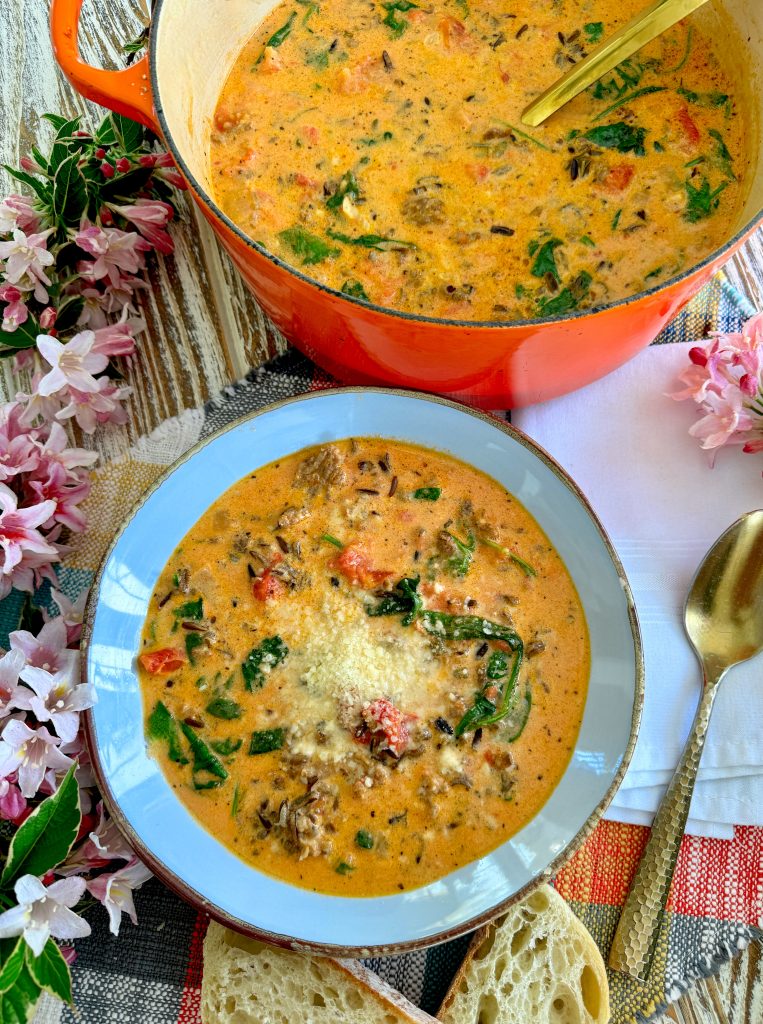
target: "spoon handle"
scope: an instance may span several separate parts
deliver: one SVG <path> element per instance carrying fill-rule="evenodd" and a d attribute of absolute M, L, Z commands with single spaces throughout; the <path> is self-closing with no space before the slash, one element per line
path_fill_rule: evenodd
<path fill-rule="evenodd" d="M 706 680 L 693 725 L 677 768 L 654 819 L 650 836 L 633 880 L 630 892 L 623 908 L 609 954 L 609 966 L 643 982 L 647 979 L 652 966 L 675 866 L 684 832 L 697 773 L 719 679 Z"/>
<path fill-rule="evenodd" d="M 573 98 L 657 36 L 704 4 L 708 0 L 656 0 L 581 61 L 526 107 L 521 116 L 522 123 L 535 128 Z"/>

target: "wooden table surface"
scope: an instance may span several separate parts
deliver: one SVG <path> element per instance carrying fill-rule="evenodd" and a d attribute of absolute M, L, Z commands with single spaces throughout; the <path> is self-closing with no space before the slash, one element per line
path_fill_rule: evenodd
<path fill-rule="evenodd" d="M 84 440 L 111 458 L 168 417 L 198 405 L 284 348 L 283 339 L 261 312 L 199 213 L 187 202 L 182 220 L 174 228 L 175 254 L 152 260 L 140 306 L 148 330 L 139 338 L 138 353 L 126 375 L 135 392 L 129 405 L 130 424 Z M 49 137 L 39 115 L 48 111 L 74 116 L 81 113 L 89 126 L 103 113 L 76 95 L 55 66 L 48 35 L 48 6 L 45 0 L 0 0 L 0 38 L 4 42 L 0 69 L 0 163 L 15 165 L 36 139 Z M 763 961 L 761 944 L 756 944 L 723 968 L 717 977 L 700 982 L 660 1019 L 660 1024 L 763 1024 Z M 146 3 L 85 0 L 80 38 L 84 56 L 107 67 L 123 67 L 122 43 L 135 37 L 147 20 Z M 733 283 L 749 297 L 755 307 L 763 310 L 763 231 L 729 262 L 727 272 Z M 0 394 L 13 395 L 17 389 L 4 360 Z M 0 192 L 12 191 L 9 178 L 0 170 Z"/>

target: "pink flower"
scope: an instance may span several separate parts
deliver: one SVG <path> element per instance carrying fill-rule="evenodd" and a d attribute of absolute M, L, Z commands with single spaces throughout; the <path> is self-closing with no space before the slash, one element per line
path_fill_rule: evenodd
<path fill-rule="evenodd" d="M 8 234 L 17 228 L 25 232 L 37 232 L 40 223 L 39 218 L 34 209 L 30 199 L 13 193 L 0 202 L 0 234 Z"/>
<path fill-rule="evenodd" d="M 48 306 L 40 313 L 39 322 L 40 328 L 44 331 L 48 331 L 54 327 L 57 317 L 57 312 L 55 308 Z"/>
<path fill-rule="evenodd" d="M 74 603 L 67 596 L 53 587 L 50 595 L 60 611 L 60 616 L 66 627 L 68 644 L 79 642 L 85 607 L 89 591 L 85 588 L 79 595 Z"/>
<path fill-rule="evenodd" d="M 96 259 L 91 263 L 84 261 L 78 265 L 78 272 L 95 280 L 106 279 L 115 286 L 118 282 L 122 271 L 134 275 L 145 266 L 143 252 L 150 251 L 151 246 L 135 232 L 125 232 L 115 228 L 101 228 L 94 225 L 82 226 L 74 236 L 74 240 L 77 245 Z"/>
<path fill-rule="evenodd" d="M 50 561 L 58 559 L 59 550 L 39 533 L 39 527 L 50 519 L 55 509 L 54 501 L 45 501 L 33 506 L 19 509 L 17 496 L 4 484 L 0 484 L 0 506 L 4 507 L 0 519 L 0 550 L 2 554 L 2 563 L 0 567 L 0 599 L 8 594 L 12 586 L 29 591 L 33 589 L 35 572 L 49 566 Z"/>
<path fill-rule="evenodd" d="M 22 298 L 12 302 L 8 303 L 3 311 L 3 317 L 0 329 L 7 333 L 11 333 L 28 320 L 28 309 Z"/>
<path fill-rule="evenodd" d="M 25 666 L 25 659 L 22 653 L 18 651 L 12 650 L 0 656 L 0 718 L 5 717 L 14 706 L 14 700 L 19 688 L 18 682 L 20 672 Z"/>
<path fill-rule="evenodd" d="M 0 777 L 4 777 L 14 771 L 18 771 L 19 788 L 26 798 L 35 797 L 48 770 L 67 770 L 73 763 L 71 759 L 59 751 L 60 739 L 52 735 L 45 726 L 40 726 L 33 730 L 23 722 L 11 718 L 6 724 L 0 739 Z"/>
<path fill-rule="evenodd" d="M 131 394 L 132 388 L 114 385 L 107 377 L 97 378 L 97 390 L 93 392 L 82 392 L 70 387 L 68 404 L 57 413 L 57 418 L 61 420 L 74 417 L 83 431 L 88 434 L 94 433 L 97 425 L 106 423 L 121 424 L 127 422 L 127 414 L 124 408 L 119 404 Z"/>
<path fill-rule="evenodd" d="M 60 463 L 52 461 L 47 464 L 45 476 L 27 481 L 25 489 L 30 499 L 38 501 L 49 500 L 54 502 L 55 510 L 49 524 L 51 527 L 56 521 L 74 532 L 82 532 L 86 525 L 86 518 L 78 506 L 90 493 L 90 480 L 85 476 L 72 478 Z"/>
<path fill-rule="evenodd" d="M 38 393 L 44 397 L 54 394 L 67 386 L 82 392 L 97 392 L 99 385 L 93 375 L 105 369 L 109 361 L 108 356 L 94 349 L 96 339 L 93 331 L 86 330 L 75 335 L 68 343 L 64 344 L 49 335 L 39 335 L 37 339 L 37 347 L 42 356 L 52 367 L 51 371 L 42 378 L 37 387 Z"/>
<path fill-rule="evenodd" d="M 49 722 L 63 743 L 73 743 L 79 728 L 79 712 L 92 706 L 96 699 L 94 687 L 84 684 L 76 685 L 70 671 L 64 669 L 53 674 L 39 668 L 28 666 L 21 671 L 21 678 L 33 692 L 18 690 L 14 699 L 15 708 L 31 711 L 39 722 Z"/>
<path fill-rule="evenodd" d="M 107 325 L 94 331 L 96 341 L 93 347 L 93 351 L 106 355 L 111 358 L 117 356 L 133 355 L 135 351 L 134 332 L 145 329 L 145 323 L 139 319 L 125 320 L 118 323 Z"/>
<path fill-rule="evenodd" d="M 134 924 L 138 924 L 133 898 L 133 890 L 139 887 L 151 877 L 151 872 L 134 856 L 126 866 L 111 874 L 103 874 L 87 882 L 87 890 L 104 905 L 108 912 L 110 921 L 110 931 L 117 936 L 119 930 L 122 913 L 126 912 Z"/>
<path fill-rule="evenodd" d="M 165 254 L 171 253 L 175 247 L 169 235 L 164 229 L 174 214 L 173 208 L 167 203 L 158 200 L 138 199 L 134 205 L 111 205 L 111 209 L 136 226 L 141 235 L 149 241 L 154 248 Z"/>
<path fill-rule="evenodd" d="M 39 450 L 32 437 L 26 430 L 22 421 L 23 415 L 23 407 L 14 401 L 0 406 L 0 481 L 8 480 L 14 477 L 33 472 L 38 467 L 40 460 Z"/>
<path fill-rule="evenodd" d="M 43 268 L 53 265 L 55 261 L 54 255 L 47 250 L 46 241 L 53 229 L 27 236 L 22 230 L 14 228 L 12 241 L 0 242 L 0 259 L 6 260 L 5 275 L 7 281 L 18 286 L 23 290 L 33 290 L 35 299 L 42 303 L 47 302 L 48 294 L 45 285 L 50 285 L 50 280 L 46 275 Z"/>
<path fill-rule="evenodd" d="M 74 848 L 65 862 L 56 869 L 57 873 L 64 876 L 83 873 L 98 867 L 104 867 L 112 860 L 130 861 L 136 856 L 112 819 L 108 817 L 101 800 L 97 807 L 98 820 L 95 829 L 89 832 L 87 840 Z"/>
<path fill-rule="evenodd" d="M 734 439 L 734 435 L 739 431 L 748 430 L 752 424 L 750 414 L 744 410 L 740 391 L 728 386 L 721 396 L 709 391 L 703 403 L 708 413 L 690 428 L 689 434 L 702 440 L 701 448 L 708 450 L 719 447 Z"/>
<path fill-rule="evenodd" d="M 85 891 L 85 881 L 79 878 L 62 879 L 47 887 L 37 878 L 31 875 L 24 875 L 16 881 L 14 889 L 18 905 L 0 914 L 0 939 L 21 935 L 36 957 L 40 956 L 49 938 L 70 939 L 89 935 L 91 930 L 88 923 L 70 909 L 78 903 Z"/>
<path fill-rule="evenodd" d="M 78 652 L 67 648 L 68 640 L 67 627 L 63 616 L 57 616 L 44 624 L 37 637 L 25 630 L 17 630 L 9 634 L 11 651 L 20 656 L 26 665 L 52 673 L 65 672 L 70 680 L 75 680 L 78 663 Z"/>
<path fill-rule="evenodd" d="M 64 390 L 59 395 L 45 396 L 41 395 L 38 390 L 40 382 L 43 378 L 43 373 L 36 371 L 32 374 L 30 394 L 19 392 L 16 396 L 16 401 L 24 406 L 20 421 L 26 428 L 38 421 L 51 422 L 61 407 L 61 400 L 66 394 Z"/>
<path fill-rule="evenodd" d="M 15 773 L 8 778 L 0 779 L 0 819 L 7 820 L 17 823 L 27 810 L 27 802 L 16 784 L 16 777 Z"/>

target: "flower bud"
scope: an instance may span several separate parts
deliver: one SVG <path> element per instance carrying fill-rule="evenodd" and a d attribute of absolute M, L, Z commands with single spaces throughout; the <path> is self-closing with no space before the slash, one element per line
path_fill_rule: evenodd
<path fill-rule="evenodd" d="M 57 312 L 54 308 L 49 306 L 44 309 L 40 315 L 39 320 L 40 328 L 47 331 L 54 326 L 57 316 Z"/>
<path fill-rule="evenodd" d="M 157 158 L 155 154 L 146 154 L 139 157 L 139 163 L 142 167 L 147 168 L 155 167 Z"/>
<path fill-rule="evenodd" d="M 122 173 L 128 172 L 131 166 L 129 159 L 123 157 L 116 161 L 116 170 Z"/>
<path fill-rule="evenodd" d="M 757 379 L 751 373 L 744 373 L 739 381 L 740 390 L 746 395 L 750 397 L 754 397 L 757 395 L 759 387 Z"/>
<path fill-rule="evenodd" d="M 114 166 L 107 162 L 108 161 L 103 161 L 100 166 L 100 169 L 104 177 L 108 179 L 113 178 L 115 171 Z"/>
<path fill-rule="evenodd" d="M 696 346 L 691 348 L 688 354 L 690 360 L 694 365 L 705 366 L 708 360 L 704 349 L 700 347 Z"/>
<path fill-rule="evenodd" d="M 103 160 L 106 154 L 106 150 L 102 147 L 100 147 L 95 150 L 95 157 L 100 160 Z"/>

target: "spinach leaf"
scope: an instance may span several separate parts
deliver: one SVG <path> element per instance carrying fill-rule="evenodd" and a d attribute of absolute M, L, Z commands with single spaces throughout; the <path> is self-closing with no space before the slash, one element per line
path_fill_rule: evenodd
<path fill-rule="evenodd" d="M 203 598 L 200 596 L 197 600 L 184 603 L 177 608 L 173 610 L 173 614 L 177 620 L 189 620 L 198 621 L 203 619 Z"/>
<path fill-rule="evenodd" d="M 408 26 L 408 20 L 399 17 L 399 12 L 406 12 L 419 6 L 419 5 L 408 0 L 393 0 L 391 2 L 381 4 L 387 13 L 382 22 L 391 29 L 393 36 L 397 38 L 401 36 Z"/>
<path fill-rule="evenodd" d="M 527 562 L 515 553 L 509 549 L 488 538 L 484 537 L 480 540 L 485 545 L 498 551 L 517 565 L 527 577 L 533 577 L 537 575 L 536 570 Z"/>
<path fill-rule="evenodd" d="M 283 662 L 288 654 L 288 648 L 280 636 L 276 635 L 264 639 L 258 646 L 252 649 L 242 665 L 242 673 L 246 690 L 250 692 L 263 686 L 265 682 L 266 670 L 275 667 Z"/>
<path fill-rule="evenodd" d="M 192 769 L 192 780 L 195 789 L 200 790 L 217 787 L 228 778 L 228 772 L 206 743 L 198 736 L 194 729 L 185 722 L 180 722 L 180 728 L 189 744 L 193 758 Z M 197 778 L 201 774 L 213 776 L 211 780 Z"/>
<path fill-rule="evenodd" d="M 410 625 L 418 615 L 423 606 L 422 598 L 417 592 L 419 577 L 414 578 L 403 578 L 397 583 L 394 591 L 383 594 L 377 606 L 367 606 L 367 615 L 374 617 L 398 614 L 403 614 L 402 625 Z"/>
<path fill-rule="evenodd" d="M 342 541 L 330 534 L 324 532 L 319 539 L 339 549 L 340 550 L 344 550 L 345 545 Z"/>
<path fill-rule="evenodd" d="M 294 21 L 296 17 L 296 11 L 292 11 L 286 23 L 270 36 L 270 38 L 266 41 L 264 49 L 280 47 L 286 39 L 291 33 Z M 255 63 L 255 67 L 261 63 L 265 56 L 264 52 L 260 55 Z"/>
<path fill-rule="evenodd" d="M 523 695 L 519 696 L 515 691 L 508 713 L 502 721 L 498 735 L 499 739 L 505 742 L 515 742 L 521 735 L 527 723 L 532 705 L 532 691 L 528 680 Z"/>
<path fill-rule="evenodd" d="M 344 294 L 357 298 L 369 301 L 369 297 L 361 283 L 356 280 L 349 279 L 343 283 L 340 290 Z"/>
<path fill-rule="evenodd" d="M 187 656 L 190 664 L 195 665 L 194 651 L 205 643 L 204 637 L 201 633 L 188 631 L 186 634 L 185 639 L 185 647 Z"/>
<path fill-rule="evenodd" d="M 363 849 L 369 850 L 373 848 L 374 844 L 373 836 L 367 830 L 361 829 L 356 834 L 355 839 L 356 845 Z"/>
<path fill-rule="evenodd" d="M 588 272 L 582 271 L 569 286 L 563 289 L 551 298 L 540 300 L 538 308 L 541 316 L 556 316 L 577 309 L 580 301 L 587 295 L 592 278 Z M 519 562 L 518 557 L 512 559 Z"/>
<path fill-rule="evenodd" d="M 592 96 L 598 100 L 619 98 L 630 90 L 637 88 L 645 72 L 657 69 L 657 61 L 650 58 L 642 61 L 630 58 L 614 67 L 611 79 L 599 79 L 591 89 Z"/>
<path fill-rule="evenodd" d="M 692 224 L 707 218 L 717 209 L 719 203 L 718 197 L 731 182 L 725 181 L 715 190 L 711 191 L 709 182 L 706 178 L 702 177 L 700 186 L 695 187 L 690 179 L 686 179 L 685 186 L 687 198 L 687 204 L 683 217 Z"/>
<path fill-rule="evenodd" d="M 337 865 L 335 869 L 336 873 L 343 875 L 347 875 L 351 873 L 354 869 L 354 867 L 346 862 L 342 861 Z"/>
<path fill-rule="evenodd" d="M 599 42 L 603 35 L 604 27 L 602 22 L 589 22 L 584 25 L 584 32 L 589 42 L 594 43 Z"/>
<path fill-rule="evenodd" d="M 550 238 L 535 249 L 535 259 L 531 268 L 531 273 L 537 277 L 542 278 L 549 272 L 558 283 L 560 278 L 555 259 L 554 250 L 563 244 L 561 240 L 557 238 Z"/>
<path fill-rule="evenodd" d="M 284 739 L 284 729 L 280 727 L 268 730 L 253 731 L 248 752 L 249 755 L 258 755 L 274 751 L 282 748 Z"/>
<path fill-rule="evenodd" d="M 382 142 L 390 141 L 393 137 L 393 132 L 386 130 L 380 136 L 363 137 L 356 140 L 359 145 L 363 145 L 369 147 L 374 146 Z"/>
<path fill-rule="evenodd" d="M 466 732 L 490 725 L 505 719 L 509 714 L 512 708 L 512 701 L 520 668 L 523 660 L 523 651 L 521 647 L 516 650 L 511 671 L 500 692 L 500 700 L 496 705 L 487 697 L 484 690 L 475 694 L 475 701 L 473 706 L 469 709 L 455 728 L 455 736 L 459 737 Z"/>
<path fill-rule="evenodd" d="M 609 106 L 603 110 L 592 119 L 598 121 L 622 106 L 640 97 L 663 91 L 668 87 L 660 86 L 645 86 L 622 96 Z"/>
<path fill-rule="evenodd" d="M 178 724 L 163 702 L 158 701 L 147 722 L 147 732 L 149 739 L 163 741 L 168 744 L 168 755 L 170 760 L 179 764 L 189 764 L 188 759 L 183 752 L 178 731 Z"/>
<path fill-rule="evenodd" d="M 707 132 L 714 140 L 716 144 L 713 156 L 715 162 L 725 175 L 736 181 L 736 176 L 733 171 L 732 164 L 732 158 L 721 134 L 717 129 L 712 128 Z"/>
<path fill-rule="evenodd" d="M 438 487 L 422 487 L 413 491 L 413 498 L 417 500 L 434 501 L 438 500 L 442 494 L 442 489 Z"/>
<path fill-rule="evenodd" d="M 707 108 L 720 108 L 729 105 L 730 98 L 729 95 L 716 91 L 701 93 L 681 87 L 679 87 L 676 92 L 685 99 L 689 103 Z"/>
<path fill-rule="evenodd" d="M 448 531 L 445 531 L 456 547 L 456 551 L 452 556 L 448 558 L 445 564 L 449 572 L 456 577 L 464 577 L 468 572 L 476 546 L 476 538 L 473 533 L 469 533 L 466 543 Z"/>
<path fill-rule="evenodd" d="M 215 717 L 225 720 L 232 720 L 241 717 L 242 711 L 241 706 L 232 699 L 222 696 L 217 696 L 210 701 L 206 707 L 207 713 Z"/>
<path fill-rule="evenodd" d="M 505 677 L 508 672 L 509 666 L 508 656 L 502 651 L 496 649 L 491 655 L 488 661 L 486 673 L 488 679 L 494 681 Z"/>
<path fill-rule="evenodd" d="M 360 187 L 352 171 L 348 171 L 342 177 L 336 190 L 326 201 L 327 208 L 334 210 L 341 208 L 345 196 L 349 196 L 351 200 L 356 200 L 360 197 L 361 193 Z"/>
<path fill-rule="evenodd" d="M 222 756 L 229 756 L 237 752 L 242 747 L 242 738 L 234 739 L 229 737 L 224 740 L 211 741 L 210 746 L 214 751 Z"/>
<path fill-rule="evenodd" d="M 330 238 L 343 243 L 381 251 L 400 251 L 416 247 L 414 243 L 399 240 L 374 234 L 366 234 L 354 237 L 330 229 L 326 232 Z"/>
<path fill-rule="evenodd" d="M 341 252 L 337 248 L 329 246 L 319 237 L 298 226 L 279 231 L 278 237 L 295 255 L 300 258 L 303 266 L 317 264 L 327 259 L 336 257 Z"/>
<path fill-rule="evenodd" d="M 645 155 L 644 141 L 646 134 L 646 129 L 639 127 L 635 127 L 624 122 L 616 122 L 616 123 L 594 127 L 584 133 L 584 137 L 603 148 L 614 149 L 622 153 L 632 152 L 641 156 Z"/>
<path fill-rule="evenodd" d="M 422 610 L 417 618 L 428 634 L 448 640 L 481 639 L 505 641 L 514 651 L 521 651 L 523 647 L 522 641 L 516 632 L 507 626 L 473 615 L 454 615 L 447 613 L 429 610 Z"/>

